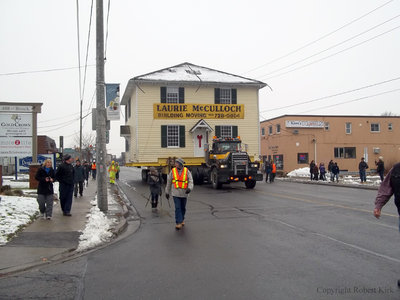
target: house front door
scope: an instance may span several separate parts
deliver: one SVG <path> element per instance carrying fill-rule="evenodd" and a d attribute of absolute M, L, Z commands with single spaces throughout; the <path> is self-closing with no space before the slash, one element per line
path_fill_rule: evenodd
<path fill-rule="evenodd" d="M 194 155 L 194 157 L 204 157 L 204 144 L 207 143 L 207 130 L 204 128 L 199 128 L 194 131 L 193 132 Z"/>

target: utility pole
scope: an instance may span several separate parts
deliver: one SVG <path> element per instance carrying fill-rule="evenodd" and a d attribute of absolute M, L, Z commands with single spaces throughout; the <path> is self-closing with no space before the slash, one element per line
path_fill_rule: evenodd
<path fill-rule="evenodd" d="M 104 59 L 104 33 L 103 10 L 103 0 L 96 0 L 96 101 L 96 153 L 97 175 L 97 198 L 98 208 L 103 212 L 107 212 L 108 210 L 107 188 L 106 175 L 106 121 L 105 98 Z"/>

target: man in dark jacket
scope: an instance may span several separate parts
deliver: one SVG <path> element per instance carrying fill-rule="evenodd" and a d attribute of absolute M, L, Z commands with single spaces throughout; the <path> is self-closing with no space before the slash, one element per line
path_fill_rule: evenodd
<path fill-rule="evenodd" d="M 73 158 L 68 154 L 64 156 L 64 162 L 57 168 L 55 177 L 57 181 L 59 181 L 60 202 L 62 211 L 64 216 L 71 216 L 71 210 L 73 193 L 74 185 L 74 169 L 72 165 Z"/>
<path fill-rule="evenodd" d="M 375 163 L 377 166 L 377 172 L 379 175 L 382 182 L 384 179 L 384 169 L 385 171 L 383 158 L 384 157 L 380 156 L 378 162 L 375 161 Z"/>
<path fill-rule="evenodd" d="M 77 197 L 78 192 L 78 187 L 80 196 L 83 196 L 83 186 L 85 178 L 85 171 L 82 165 L 81 164 L 79 159 L 77 159 L 76 162 L 76 164 L 74 168 L 74 196 Z"/>
<path fill-rule="evenodd" d="M 360 162 L 359 165 L 359 172 L 361 183 L 366 182 L 366 169 L 370 168 L 369 167 L 367 163 L 365 162 L 364 157 L 362 157 Z"/>

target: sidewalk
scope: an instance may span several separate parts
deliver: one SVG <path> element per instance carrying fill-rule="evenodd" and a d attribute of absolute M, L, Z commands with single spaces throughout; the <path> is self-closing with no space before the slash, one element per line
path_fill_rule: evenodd
<path fill-rule="evenodd" d="M 45 220 L 38 218 L 8 243 L 0 248 L 0 277 L 10 273 L 26 270 L 33 267 L 64 259 L 77 253 L 75 251 L 79 243 L 79 237 L 81 233 L 85 228 L 88 213 L 92 207 L 91 201 L 95 198 L 97 186 L 95 181 L 89 179 L 89 186 L 85 188 L 83 197 L 74 197 L 71 211 L 72 217 L 63 216 L 59 203 L 55 203 L 53 210 L 53 215 L 52 220 Z M 108 218 L 114 218 L 119 221 L 112 228 L 113 235 L 117 235 L 123 231 L 127 225 L 126 218 L 129 212 L 122 202 L 115 199 L 116 204 L 109 205 L 109 210 L 106 214 Z M 118 191 L 117 186 L 110 188 Z M 112 191 L 113 197 L 116 191 Z"/>

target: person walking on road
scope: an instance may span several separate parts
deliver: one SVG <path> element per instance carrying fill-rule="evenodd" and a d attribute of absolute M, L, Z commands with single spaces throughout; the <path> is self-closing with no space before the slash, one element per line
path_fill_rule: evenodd
<path fill-rule="evenodd" d="M 361 183 L 367 182 L 366 181 L 366 169 L 370 168 L 369 167 L 367 163 L 365 161 L 364 157 L 362 157 L 360 162 L 359 165 L 359 172 Z"/>
<path fill-rule="evenodd" d="M 266 161 L 265 164 L 265 173 L 266 175 L 265 182 L 268 182 L 268 178 L 271 176 L 272 168 L 271 163 L 268 161 Z"/>
<path fill-rule="evenodd" d="M 86 186 L 88 186 L 88 180 L 90 175 L 91 169 L 91 167 L 87 161 L 84 161 L 83 166 L 83 167 L 85 171 L 85 176 Z"/>
<path fill-rule="evenodd" d="M 92 175 L 93 180 L 96 180 L 96 171 L 97 173 L 96 168 L 96 161 L 93 161 L 91 165 L 91 169 Z"/>
<path fill-rule="evenodd" d="M 334 174 L 332 173 L 332 169 L 334 165 L 333 159 L 332 161 L 331 159 L 328 165 L 328 171 L 330 174 L 330 181 L 334 181 L 334 176 L 333 176 Z"/>
<path fill-rule="evenodd" d="M 51 220 L 52 216 L 54 196 L 53 182 L 55 181 L 55 172 L 52 167 L 52 163 L 51 159 L 46 159 L 42 165 L 38 170 L 34 178 L 39 182 L 37 190 L 38 197 L 37 200 L 38 201 L 40 214 L 43 219 L 48 218 L 46 219 Z"/>
<path fill-rule="evenodd" d="M 71 216 L 71 211 L 73 194 L 74 186 L 74 168 L 72 165 L 73 158 L 68 153 L 64 158 L 64 162 L 57 168 L 55 176 L 56 180 L 59 181 L 60 203 L 62 211 L 64 216 Z"/>
<path fill-rule="evenodd" d="M 185 225 L 184 221 L 185 219 L 186 207 L 188 194 L 193 190 L 193 180 L 192 175 L 188 168 L 184 167 L 185 161 L 181 158 L 177 158 L 175 161 L 175 167 L 172 169 L 167 178 L 167 183 L 165 191 L 167 200 L 171 194 L 174 200 L 175 208 L 175 218 L 176 224 L 175 229 L 179 230 Z"/>
<path fill-rule="evenodd" d="M 381 215 L 381 211 L 384 205 L 386 205 L 390 199 L 394 194 L 394 200 L 397 210 L 399 217 L 399 232 L 400 230 L 400 163 L 396 163 L 393 167 L 389 172 L 381 184 L 378 191 L 375 201 L 374 215 L 378 220 Z M 400 279 L 397 283 L 400 288 Z"/>
<path fill-rule="evenodd" d="M 273 160 L 272 162 L 271 160 L 271 170 L 270 179 L 270 183 L 274 182 L 274 181 L 276 174 L 276 165 Z"/>
<path fill-rule="evenodd" d="M 77 197 L 78 193 L 78 187 L 79 189 L 79 193 L 82 198 L 83 194 L 83 186 L 85 178 L 85 172 L 84 168 L 81 164 L 79 159 L 77 159 L 76 162 L 76 164 L 74 168 L 74 196 Z"/>
<path fill-rule="evenodd" d="M 326 181 L 326 175 L 325 177 L 326 171 L 323 161 L 322 163 L 321 161 L 319 168 L 320 175 L 319 179 L 325 181 Z"/>
<path fill-rule="evenodd" d="M 109 178 L 110 184 L 115 184 L 117 169 L 115 165 L 115 161 L 112 161 L 111 164 L 108 169 L 109 174 Z"/>
<path fill-rule="evenodd" d="M 314 176 L 314 170 L 315 164 L 314 160 L 312 160 L 309 166 L 310 170 L 310 180 L 313 180 Z"/>
<path fill-rule="evenodd" d="M 338 183 L 340 170 L 337 164 L 337 163 L 336 161 L 332 167 L 332 171 L 333 177 L 331 177 L 333 182 L 335 181 L 335 177 L 336 178 L 336 182 Z"/>
<path fill-rule="evenodd" d="M 151 204 L 153 209 L 156 209 L 158 204 L 158 200 L 159 194 L 161 197 L 161 191 L 162 179 L 161 175 L 157 170 L 155 167 L 150 167 L 150 172 L 148 178 L 148 183 L 150 188 Z"/>
<path fill-rule="evenodd" d="M 380 156 L 378 162 L 375 161 L 375 163 L 377 167 L 377 172 L 379 175 L 382 182 L 384 179 L 384 169 L 385 171 L 383 158 L 384 157 Z"/>
<path fill-rule="evenodd" d="M 116 180 L 119 180 L 120 167 L 118 162 L 115 162 L 116 170 L 117 170 L 116 175 Z"/>

